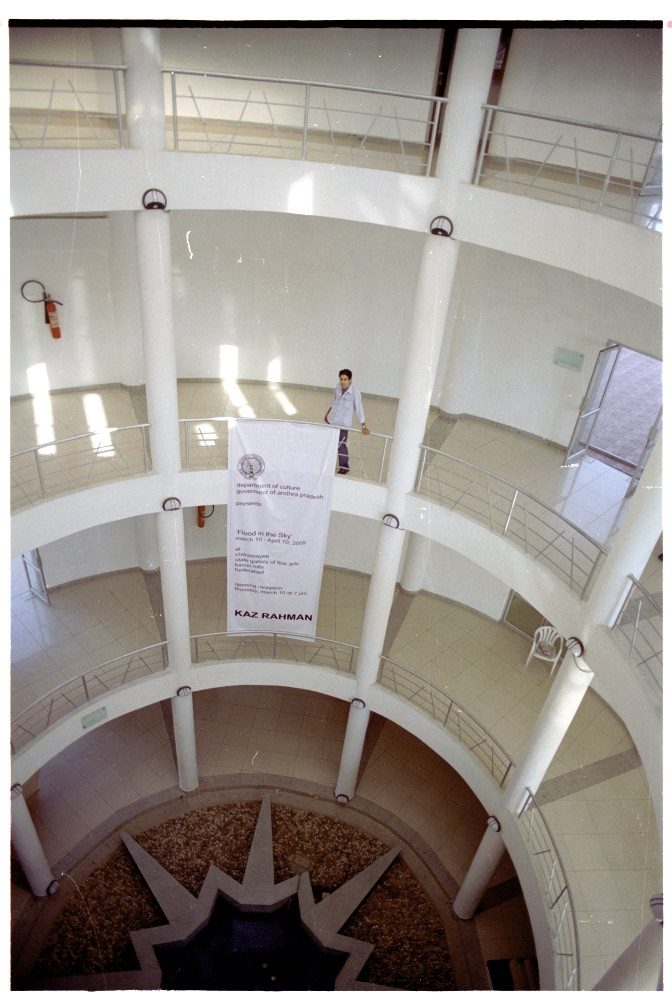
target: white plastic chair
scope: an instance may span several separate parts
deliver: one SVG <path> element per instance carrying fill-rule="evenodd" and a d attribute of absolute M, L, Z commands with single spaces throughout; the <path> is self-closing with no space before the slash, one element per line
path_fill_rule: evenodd
<path fill-rule="evenodd" d="M 533 657 L 551 664 L 552 668 L 549 675 L 553 674 L 557 664 L 561 657 L 564 643 L 563 639 L 559 632 L 552 626 L 543 626 L 534 631 L 532 646 L 525 663 L 526 668 Z"/>

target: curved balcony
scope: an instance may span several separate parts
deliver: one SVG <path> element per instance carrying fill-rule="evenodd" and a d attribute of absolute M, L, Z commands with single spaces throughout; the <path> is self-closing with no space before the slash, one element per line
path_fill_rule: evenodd
<path fill-rule="evenodd" d="M 485 525 L 498 535 L 512 539 L 533 559 L 550 567 L 557 576 L 582 598 L 586 597 L 595 574 L 607 551 L 603 546 L 563 515 L 528 492 L 497 475 L 451 454 L 424 446 L 415 492 L 436 500 L 449 509 L 459 511 L 473 520 Z"/>
<path fill-rule="evenodd" d="M 205 561 L 189 566 L 192 631 L 199 658 L 193 669 L 199 760 L 204 775 L 265 770 L 317 780 L 333 788 L 353 678 L 355 647 L 346 641 L 358 640 L 367 577 L 334 569 L 325 571 L 318 641 L 276 638 L 273 662 L 273 637 L 244 639 L 208 631 L 215 621 L 212 594 L 225 585 L 223 561 Z M 372 709 L 402 727 L 394 730 L 419 748 L 411 763 L 419 773 L 422 745 L 410 739 L 426 736 L 432 748 L 469 765 L 488 792 L 488 808 L 495 809 L 499 783 L 491 774 L 490 745 L 517 760 L 550 687 L 546 667 L 524 666 L 529 644 L 509 629 L 464 607 L 420 593 L 410 605 L 401 597 L 392 621 L 397 630 L 381 669 L 385 681 L 372 688 Z M 77 746 L 49 762 L 44 774 L 72 781 L 74 762 L 97 788 L 93 775 L 120 748 L 113 765 L 129 767 L 132 751 L 146 753 L 165 736 L 165 724 L 156 702 L 174 694 L 178 681 L 164 669 L 161 641 L 134 657 L 131 650 L 157 634 L 147 599 L 149 581 L 139 572 L 112 574 L 91 582 L 54 589 L 49 609 L 28 599 L 16 607 L 15 633 L 32 624 L 31 613 L 50 641 L 43 654 L 24 652 L 18 637 L 14 683 L 17 710 L 32 704 L 26 675 L 40 688 L 49 661 L 49 678 L 72 679 L 73 661 L 90 670 L 113 687 L 49 728 L 43 741 L 22 742 L 15 760 L 15 774 L 50 761 L 49 747 Z M 618 892 L 620 852 L 640 853 L 630 867 L 647 891 L 658 886 L 655 826 L 645 776 L 621 723 L 592 690 L 536 798 L 579 899 L 579 947 L 587 953 L 581 971 L 589 987 L 603 974 L 608 958 L 630 942 L 639 903 Z M 527 887 L 556 897 L 554 859 L 548 861 L 545 884 L 533 880 L 550 847 L 535 843 L 514 862 Z M 339 700 L 314 697 L 313 711 L 329 706 L 330 714 L 292 727 L 277 711 L 293 711 L 296 688 L 328 693 Z M 441 808 L 428 821 L 409 811 L 409 823 L 441 848 L 447 823 L 459 808 L 442 793 Z M 592 781 L 591 800 L 609 803 L 609 835 L 587 833 L 583 800 L 588 774 Z M 598 894 L 583 895 L 581 856 L 604 849 L 598 874 L 603 884 Z M 159 766 L 152 758 L 143 772 L 152 793 L 174 780 L 174 766 L 169 747 L 160 763 L 162 784 L 155 776 Z M 650 809 L 635 831 L 649 829 L 646 852 L 634 835 L 628 809 Z M 364 793 L 374 800 L 381 795 L 380 764 L 372 762 Z M 93 732 L 82 731 L 81 715 L 93 715 L 103 707 L 109 715 Z M 136 665 L 131 666 L 125 686 L 117 687 L 129 661 L 155 662 L 135 679 Z M 514 823 L 501 820 L 513 853 L 521 843 Z M 424 785 L 417 782 L 408 790 L 410 805 L 423 804 Z M 122 661 L 111 661 L 115 639 L 128 641 Z M 49 631 L 71 627 L 71 642 Z M 479 826 L 463 824 L 477 846 Z M 209 697 L 226 687 L 209 716 Z M 78 640 L 89 651 L 89 663 L 74 648 Z M 608 928 L 601 908 L 608 897 L 611 907 Z M 559 923 L 548 908 L 550 937 Z M 100 765 L 96 757 L 98 737 L 106 755 Z M 470 727 L 462 714 L 456 723 L 456 706 L 471 715 Z M 47 808 L 38 825 L 50 832 Z M 297 748 L 296 730 L 309 733 Z M 441 723 L 455 697 L 446 729 Z M 75 683 L 80 703 L 86 701 L 83 689 Z M 451 869 L 461 878 L 460 860 Z M 556 957 L 556 976 L 565 959 Z M 619 796 L 624 804 L 616 825 Z M 105 628 L 112 637 L 103 648 Z M 63 710 L 76 710 L 65 699 Z"/>
<path fill-rule="evenodd" d="M 12 748 L 15 753 L 50 728 L 79 711 L 83 712 L 107 693 L 121 690 L 143 676 L 152 676 L 166 668 L 165 641 L 102 664 L 60 686 L 12 719 Z M 531 797 L 518 818 L 527 853 L 538 881 L 552 934 L 555 975 L 561 989 L 579 989 L 578 942 L 568 883 L 550 831 Z M 470 713 L 443 690 L 389 659 L 381 658 L 380 683 L 436 721 L 478 759 L 499 786 L 503 787 L 509 771 L 514 764 L 497 741 Z M 340 642 L 317 638 L 304 640 L 277 634 L 246 636 L 223 634 L 208 634 L 191 637 L 196 662 L 249 660 L 288 661 L 326 666 L 342 674 L 351 675 L 357 648 Z M 82 727 L 92 727 L 96 723 L 94 711 L 87 724 Z"/>
<path fill-rule="evenodd" d="M 148 439 L 149 424 L 136 424 L 120 427 L 111 427 L 101 431 L 92 431 L 46 442 L 11 454 L 11 509 L 13 513 L 43 500 L 92 486 L 147 473 L 150 469 Z"/>
<path fill-rule="evenodd" d="M 380 90 L 320 81 L 227 74 L 216 70 L 169 68 L 163 70 L 167 151 L 254 156 L 343 165 L 424 176 L 434 175 L 447 98 Z M 473 185 L 493 188 L 586 210 L 653 230 L 662 230 L 662 139 L 614 127 L 486 104 Z M 10 146 L 14 149 L 123 149 L 128 146 L 123 65 L 10 60 Z"/>
<path fill-rule="evenodd" d="M 550 505 L 504 478 L 455 455 L 423 445 L 415 492 L 461 513 L 515 543 L 528 556 L 545 565 L 580 598 L 585 598 L 606 549 L 595 539 Z M 13 512 L 53 496 L 149 472 L 148 424 L 139 424 L 74 436 L 25 449 L 11 456 L 12 508 Z M 228 423 L 237 418 L 233 415 L 182 419 L 179 424 L 183 470 L 226 469 L 228 465 Z M 385 481 L 392 436 L 373 432 L 370 436 L 350 438 L 351 477 L 380 485 Z"/>

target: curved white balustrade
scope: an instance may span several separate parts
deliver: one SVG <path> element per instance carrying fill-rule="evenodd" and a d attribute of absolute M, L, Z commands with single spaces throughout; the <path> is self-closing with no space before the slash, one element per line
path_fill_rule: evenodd
<path fill-rule="evenodd" d="M 107 693 L 119 693 L 144 677 L 152 676 L 167 668 L 165 642 L 161 642 L 109 661 L 74 678 L 46 695 L 11 720 L 11 749 L 15 754 L 60 722 L 86 711 L 92 700 L 100 701 Z M 518 817 L 527 851 L 547 913 L 549 925 L 553 927 L 552 944 L 558 989 L 578 989 L 579 975 L 576 926 L 566 877 L 548 826 L 531 798 Z M 509 771 L 515 764 L 503 748 L 469 711 L 441 689 L 395 662 L 382 656 L 378 684 L 412 705 L 447 732 L 478 761 L 499 788 L 504 787 Z M 358 650 L 355 646 L 327 639 L 294 637 L 277 634 L 243 636 L 220 632 L 192 636 L 192 654 L 196 665 L 210 662 L 257 661 L 320 665 L 352 679 Z"/>

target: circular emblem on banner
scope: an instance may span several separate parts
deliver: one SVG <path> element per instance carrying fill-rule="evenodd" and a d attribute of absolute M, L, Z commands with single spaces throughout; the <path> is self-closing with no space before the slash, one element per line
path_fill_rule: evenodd
<path fill-rule="evenodd" d="M 259 476 L 265 471 L 265 462 L 258 454 L 246 454 L 239 459 L 237 467 L 241 475 L 251 479 Z"/>

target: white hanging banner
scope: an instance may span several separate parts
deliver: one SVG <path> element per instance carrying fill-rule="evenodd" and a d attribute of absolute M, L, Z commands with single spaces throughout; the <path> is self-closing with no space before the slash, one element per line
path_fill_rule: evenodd
<path fill-rule="evenodd" d="M 229 632 L 277 632 L 312 637 L 316 634 L 317 615 L 337 453 L 338 430 L 332 427 L 276 421 L 242 419 L 229 421 L 229 470 L 227 561 L 227 626 Z"/>

